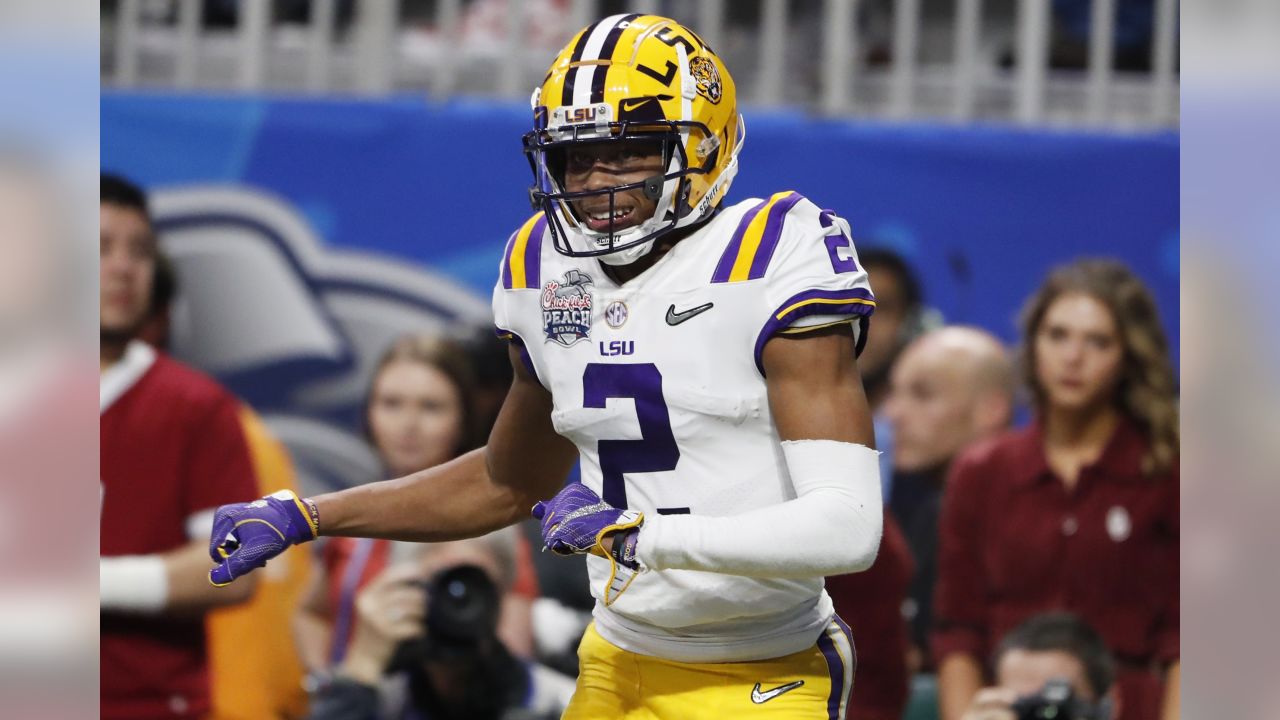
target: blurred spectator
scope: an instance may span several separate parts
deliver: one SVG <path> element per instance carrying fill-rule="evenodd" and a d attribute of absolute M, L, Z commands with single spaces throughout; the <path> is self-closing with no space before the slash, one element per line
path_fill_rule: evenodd
<path fill-rule="evenodd" d="M 936 574 L 937 526 L 945 477 L 954 458 L 969 444 L 1007 429 L 1012 419 L 1014 402 L 1014 371 L 1007 351 L 997 338 L 977 328 L 953 326 L 926 333 L 903 350 L 892 370 L 890 392 L 883 411 L 892 424 L 895 441 L 893 447 L 894 494 L 886 507 L 904 530 L 915 564 L 908 601 L 902 610 L 911 625 L 912 670 L 930 670 L 934 666 L 927 654 L 933 590 Z"/>
<path fill-rule="evenodd" d="M 393 562 L 357 594 L 355 625 L 351 647 L 333 677 L 316 691 L 311 720 L 371 720 L 408 717 L 479 720 L 518 718 L 558 718 L 573 692 L 573 680 L 540 666 L 513 657 L 496 636 L 502 589 L 514 581 L 517 531 L 508 527 L 484 537 L 449 543 L 427 544 L 395 543 Z"/>
<path fill-rule="evenodd" d="M 879 409 L 888 393 L 890 370 L 899 353 L 913 340 L 927 329 L 927 315 L 919 282 L 914 272 L 903 257 L 891 250 L 879 248 L 870 248 L 859 251 L 859 260 L 868 273 L 877 305 L 874 319 L 870 326 L 867 342 L 858 361 L 869 401 L 874 409 Z"/>
<path fill-rule="evenodd" d="M 100 685 L 101 717 L 127 719 L 204 717 L 211 707 L 204 615 L 212 607 L 245 601 L 254 588 L 214 588 L 205 577 L 210 564 L 207 543 L 213 511 L 218 505 L 249 500 L 257 495 L 257 480 L 239 416 L 239 402 L 214 382 L 135 338 L 150 313 L 158 247 L 143 191 L 122 178 L 103 174 L 100 187 L 100 451 L 102 494 L 100 581 L 101 603 Z"/>
<path fill-rule="evenodd" d="M 518 603 L 533 598 L 529 616 L 532 626 L 533 656 L 550 668 L 569 675 L 576 675 L 578 666 L 577 652 L 579 641 L 590 622 L 595 601 L 590 593 L 585 563 L 568 562 L 552 553 L 532 553 L 529 548 L 542 545 L 540 525 L 531 519 L 518 525 L 521 557 L 529 559 L 525 566 L 532 566 L 532 576 L 520 579 L 513 602 Z M 466 345 L 476 380 L 474 402 L 482 436 L 486 438 L 494 423 L 514 376 L 506 341 L 497 337 L 491 327 L 486 327 L 467 338 Z M 516 644 L 509 643 L 508 647 L 524 657 L 531 656 Z"/>
<path fill-rule="evenodd" d="M 169 347 L 172 306 L 178 291 L 177 285 L 178 281 L 176 271 L 170 258 L 164 252 L 158 252 L 155 259 L 155 270 L 153 274 L 150 305 L 147 318 L 137 334 L 137 338 L 160 350 L 168 351 Z"/>
<path fill-rule="evenodd" d="M 220 720 L 256 720 L 264 718 L 296 718 L 305 714 L 306 703 L 301 666 L 290 640 L 289 623 L 311 568 L 311 557 L 304 552 L 271 561 L 249 603 L 211 611 L 206 619 L 214 715 Z M 292 462 L 284 445 L 277 440 L 254 410 L 243 403 L 240 409 L 241 423 L 259 482 L 257 494 L 266 495 L 281 489 L 298 490 Z M 165 253 L 157 253 L 148 318 L 137 337 L 159 350 L 167 350 L 172 303 L 178 293 L 178 279 L 173 264 Z"/>
<path fill-rule="evenodd" d="M 1032 617 L 1008 633 L 1001 641 L 992 662 L 995 669 L 996 686 L 980 691 L 961 720 L 1017 720 L 1033 707 L 1041 708 L 1036 718 L 1054 717 L 1060 720 L 1110 720 L 1119 702 L 1113 685 L 1115 672 L 1113 660 L 1098 633 L 1079 619 L 1067 613 L 1048 613 Z M 1060 702 L 1047 685 L 1055 682 L 1070 689 L 1073 702 Z"/>
<path fill-rule="evenodd" d="M 886 508 L 881 544 L 873 565 L 866 571 L 826 578 L 826 588 L 833 601 L 837 615 L 856 631 L 856 659 L 855 688 L 850 696 L 847 720 L 900 720 L 907 705 L 911 670 L 908 665 L 909 649 L 908 626 L 902 612 L 914 570 L 912 556 L 902 530 Z"/>
<path fill-rule="evenodd" d="M 366 404 L 365 433 L 390 477 L 401 477 L 451 460 L 476 446 L 475 404 L 472 398 L 474 383 L 466 352 L 451 341 L 425 336 L 407 336 L 392 344 L 376 366 Z M 387 540 L 333 538 L 321 546 L 323 569 L 313 576 L 293 622 L 295 641 L 305 667 L 321 681 L 333 665 L 343 660 L 351 635 L 357 592 L 387 566 L 391 545 Z M 525 658 L 533 653 L 530 606 L 537 593 L 528 544 L 522 539 L 517 541 L 518 576 L 504 599 L 499 635 L 511 651 Z"/>
<path fill-rule="evenodd" d="M 877 308 L 859 364 L 874 415 L 877 449 L 881 451 L 881 478 L 886 507 L 885 521 L 881 545 L 874 565 L 866 572 L 826 578 L 826 585 L 838 615 L 856 629 L 859 654 L 857 689 L 851 696 L 849 710 L 850 720 L 875 720 L 900 717 L 907 703 L 909 676 L 920 661 L 909 662 L 920 653 L 912 653 L 908 626 L 903 617 L 912 578 L 919 573 L 901 522 L 887 511 L 892 498 L 894 429 L 883 407 L 888 391 L 890 369 L 902 350 L 927 327 L 918 282 L 906 261 L 892 251 L 874 248 L 861 252 L 859 258 L 869 274 Z"/>
<path fill-rule="evenodd" d="M 983 683 L 983 663 L 996 639 L 1034 613 L 1057 609 L 1073 612 L 1099 631 L 1118 662 L 1117 682 L 1125 702 L 1119 720 L 1178 718 L 1179 632 L 1179 434 L 1175 381 L 1157 311 L 1148 289 L 1127 268 L 1113 261 L 1086 260 L 1056 269 L 1028 303 L 1023 315 L 1024 379 L 1030 389 L 1037 416 L 1029 427 L 971 447 L 955 463 L 946 489 L 939 532 L 939 577 L 935 596 L 933 648 L 940 667 L 940 700 L 944 720 L 959 719 Z"/>
<path fill-rule="evenodd" d="M 220 720 L 256 720 L 262 718 L 296 718 L 305 714 L 306 696 L 303 689 L 301 665 L 292 646 L 288 625 L 311 568 L 311 557 L 304 552 L 271 561 L 249 603 L 215 610 L 206 617 L 214 714 Z M 274 437 L 257 413 L 245 403 L 239 408 L 242 425 L 258 481 L 258 495 L 266 495 L 281 489 L 298 490 L 292 463 L 286 448 Z M 162 252 L 157 254 L 149 318 L 139 333 L 139 338 L 161 350 L 167 350 L 172 303 L 178 292 L 178 278 L 170 258 Z"/>
<path fill-rule="evenodd" d="M 890 371 L 895 360 L 904 347 L 926 330 L 936 324 L 936 313 L 925 307 L 919 283 L 914 272 L 901 256 L 889 249 L 869 248 L 859 252 L 859 260 L 868 273 L 871 287 L 877 303 L 875 316 L 869 325 L 867 342 L 858 360 L 859 369 L 873 414 L 876 447 L 881 453 L 881 471 L 882 497 L 887 504 L 892 498 L 893 466 L 893 429 L 881 406 L 888 393 Z"/>
<path fill-rule="evenodd" d="M 507 344 L 494 333 L 492 325 L 478 329 L 466 339 L 465 344 L 474 378 L 474 401 L 478 438 L 483 439 L 488 437 L 513 380 L 514 375 L 507 349 Z"/>

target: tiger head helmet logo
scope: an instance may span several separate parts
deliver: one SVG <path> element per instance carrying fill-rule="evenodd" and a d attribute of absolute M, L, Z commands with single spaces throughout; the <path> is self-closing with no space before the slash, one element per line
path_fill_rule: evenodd
<path fill-rule="evenodd" d="M 696 82 L 698 92 L 705 96 L 713 103 L 718 103 L 722 95 L 722 86 L 719 73 L 713 61 L 708 58 L 700 56 L 690 59 L 690 73 Z"/>

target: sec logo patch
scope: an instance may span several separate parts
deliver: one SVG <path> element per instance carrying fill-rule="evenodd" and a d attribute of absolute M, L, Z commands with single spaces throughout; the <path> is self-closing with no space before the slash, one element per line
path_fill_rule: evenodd
<path fill-rule="evenodd" d="M 629 316 L 627 305 L 622 301 L 613 301 L 606 307 L 605 314 L 605 319 L 607 324 L 610 328 L 617 329 L 623 326 L 626 322 Z"/>

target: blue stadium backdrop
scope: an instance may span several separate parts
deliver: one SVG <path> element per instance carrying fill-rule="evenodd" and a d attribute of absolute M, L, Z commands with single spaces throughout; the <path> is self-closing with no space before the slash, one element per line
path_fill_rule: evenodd
<path fill-rule="evenodd" d="M 351 430 L 368 365 L 389 337 L 406 329 L 484 322 L 499 255 L 508 235 L 531 213 L 526 196 L 529 174 L 519 138 L 530 122 L 528 107 L 490 101 L 434 103 L 414 96 L 375 100 L 111 93 L 101 100 L 101 164 L 152 189 L 167 249 L 176 257 L 184 293 L 175 321 L 175 353 L 207 368 L 264 411 L 299 459 L 305 479 L 322 485 L 347 484 L 377 474 Z M 1177 358 L 1179 294 L 1179 139 L 1176 133 L 1106 135 L 1075 132 L 825 120 L 790 112 L 756 112 L 746 109 L 748 135 L 730 202 L 791 188 L 849 218 L 859 246 L 884 245 L 902 252 L 920 273 L 928 301 L 953 322 L 974 323 L 1013 340 L 1017 308 L 1052 266 L 1080 256 L 1112 256 L 1126 261 L 1155 291 Z"/>

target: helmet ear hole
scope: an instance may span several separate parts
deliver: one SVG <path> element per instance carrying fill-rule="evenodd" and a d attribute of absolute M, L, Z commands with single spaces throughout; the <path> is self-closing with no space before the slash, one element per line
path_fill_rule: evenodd
<path fill-rule="evenodd" d="M 646 197 L 654 201 L 659 201 L 662 196 L 663 187 L 666 179 L 664 175 L 660 174 L 646 178 L 643 182 L 643 192 Z"/>

